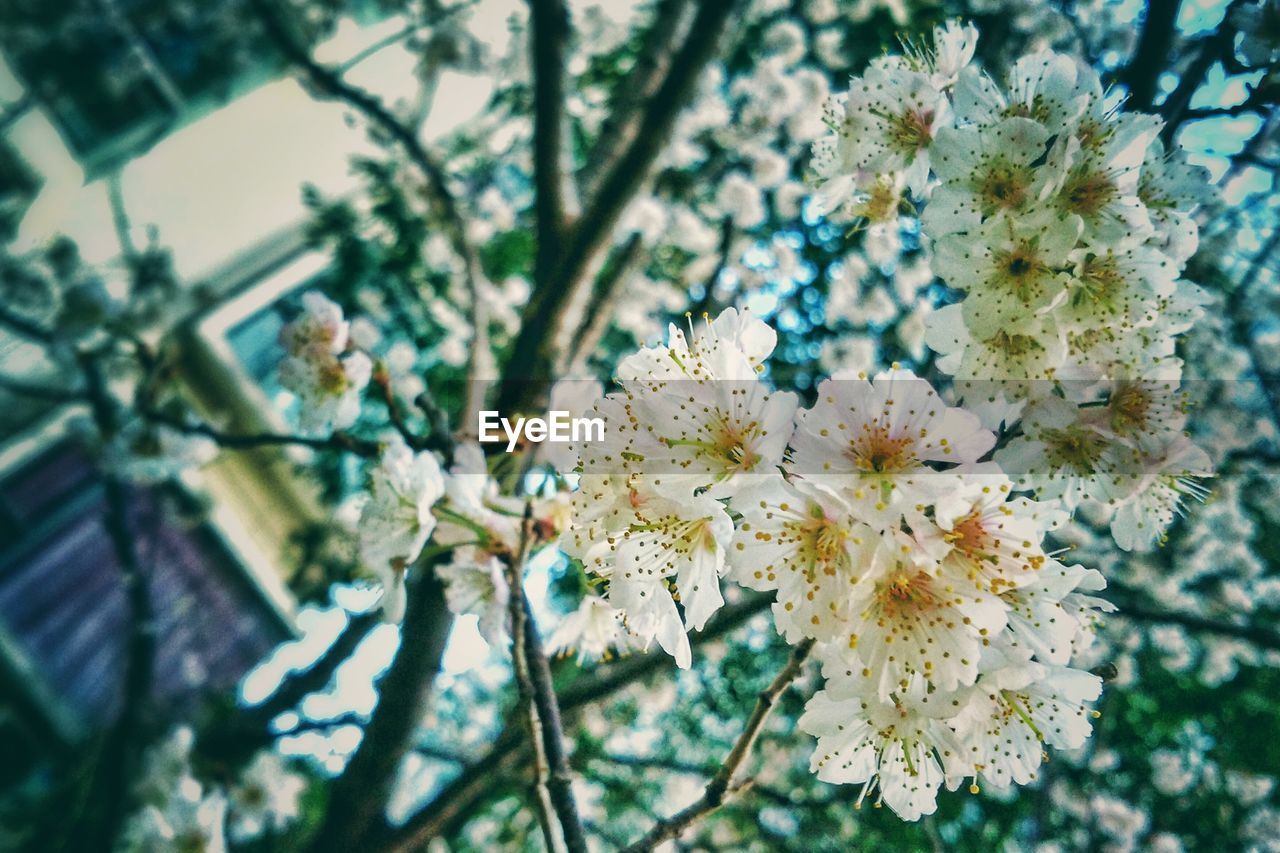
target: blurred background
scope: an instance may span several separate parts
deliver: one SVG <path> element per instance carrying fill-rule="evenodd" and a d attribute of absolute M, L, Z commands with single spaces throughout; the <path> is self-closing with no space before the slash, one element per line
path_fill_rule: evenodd
<path fill-rule="evenodd" d="M 1215 296 L 1210 315 L 1184 342 L 1193 427 L 1220 470 L 1207 502 L 1190 506 L 1164 546 L 1147 556 L 1119 553 L 1083 519 L 1059 543 L 1110 578 L 1117 606 L 1089 663 L 1111 674 L 1094 737 L 1079 754 L 1056 755 L 1038 784 L 1011 795 L 943 796 L 937 815 L 909 825 L 808 774 L 809 739 L 793 730 L 806 687 L 788 694 L 764 737 L 757 785 L 687 836 L 680 849 L 1280 850 L 1280 466 L 1280 261 L 1277 201 L 1280 10 L 1275 1 L 754 0 L 737 8 L 641 192 L 621 213 L 600 279 L 581 311 L 563 375 L 607 377 L 617 359 L 682 315 L 744 304 L 780 329 L 772 381 L 804 392 L 836 369 L 881 369 L 896 360 L 934 377 L 922 319 L 949 295 L 933 277 L 914 220 L 854 232 L 813 215 L 805 202 L 809 145 L 824 132 L 820 103 L 883 52 L 956 16 L 979 27 L 979 59 L 997 77 L 1023 54 L 1048 47 L 1080 57 L 1103 73 L 1117 105 L 1161 113 L 1165 137 L 1211 171 L 1217 198 L 1198 212 L 1202 241 L 1185 274 Z M 51 318 L 67 330 L 125 329 L 151 355 L 165 401 L 229 434 L 287 432 L 296 402 L 277 380 L 278 332 L 310 288 L 341 304 L 406 401 L 427 390 L 455 416 L 474 353 L 500 364 L 516 335 L 534 267 L 528 9 L 508 0 L 0 0 L 0 295 L 6 316 Z M 132 722 L 130 750 L 180 751 L 205 782 L 240 791 L 231 815 L 288 812 L 224 842 L 237 850 L 300 850 L 331 808 L 326 787 L 356 749 L 401 636 L 371 613 L 379 591 L 354 563 L 350 499 L 364 484 L 364 460 L 337 447 L 257 446 L 129 478 L 126 520 L 144 576 L 154 657 L 142 679 L 128 665 L 140 625 L 110 537 L 112 448 L 94 445 L 59 350 L 0 323 L 0 849 L 107 849 L 131 807 L 114 816 L 97 796 L 124 718 Z M 699 636 L 693 669 L 677 673 L 662 655 L 556 665 L 589 831 L 609 850 L 697 795 L 788 649 L 774 636 L 762 600 L 740 596 Z M 474 618 L 441 612 L 442 667 L 405 759 L 393 768 L 384 842 L 397 849 L 538 849 L 539 829 L 525 805 L 524 757 L 503 740 L 512 694 L 506 657 L 484 641 Z M 629 81 L 697 3 L 571 2 L 565 127 L 588 189 L 629 133 L 609 117 L 636 97 Z M 548 553 L 528 584 L 538 622 L 548 634 L 584 593 L 580 571 Z M 461 223 L 483 275 L 471 288 L 450 233 Z M 417 167 L 414 150 L 429 152 L 459 210 L 441 209 L 439 187 Z M 389 428 L 386 411 L 370 410 L 354 431 L 372 437 Z M 178 831 L 139 849 L 192 849 Z M 108 380 L 145 384 L 108 364 Z"/>

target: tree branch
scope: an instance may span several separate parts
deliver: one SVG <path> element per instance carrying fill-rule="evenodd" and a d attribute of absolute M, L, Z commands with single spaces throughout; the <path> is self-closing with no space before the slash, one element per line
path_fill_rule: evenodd
<path fill-rule="evenodd" d="M 1151 111 L 1157 91 L 1159 78 L 1165 70 L 1175 33 L 1175 25 L 1181 0 L 1149 0 L 1143 25 L 1137 46 L 1129 63 L 1120 76 L 1120 81 L 1129 87 L 1128 105 L 1131 110 Z"/>
<path fill-rule="evenodd" d="M 224 449 L 249 449 L 267 446 L 294 445 L 307 447 L 318 450 L 337 450 L 350 452 L 366 458 L 375 458 L 379 452 L 379 446 L 377 442 L 357 438 L 339 430 L 326 437 L 315 437 L 284 433 L 261 432 L 240 434 L 228 433 L 202 422 L 191 422 L 179 417 L 157 410 L 145 410 L 140 413 L 147 420 L 164 425 L 179 432 L 207 437 Z"/>
<path fill-rule="evenodd" d="M 529 745 L 517 727 L 508 721 L 494 741 L 492 748 L 441 789 L 434 799 L 399 827 L 388 828 L 386 837 L 372 849 L 392 851 L 414 851 L 446 831 L 453 822 L 474 814 L 491 791 L 507 782 L 529 759 Z M 655 673 L 673 668 L 674 660 L 662 650 L 634 654 L 597 668 L 564 688 L 558 696 L 561 713 L 568 714 L 603 699 Z M 720 610 L 705 630 L 690 637 L 691 644 L 696 647 L 720 638 L 766 610 L 774 599 L 767 594 L 753 594 Z"/>
<path fill-rule="evenodd" d="M 594 196 L 598 190 L 598 177 L 614 167 L 622 152 L 633 143 L 638 132 L 645 103 L 654 93 L 671 64 L 673 44 L 690 0 L 660 0 L 655 5 L 653 19 L 641 40 L 634 66 L 614 91 L 606 118 L 602 124 L 582 175 L 582 182 L 586 196 Z"/>
<path fill-rule="evenodd" d="M 627 283 L 642 265 L 646 257 L 640 234 L 634 234 L 620 249 L 611 269 L 597 281 L 591 302 L 582 313 L 584 321 L 572 339 L 557 372 L 562 374 L 567 370 L 571 372 L 577 371 L 594 350 L 607 331 L 615 311 L 617 302 Z"/>
<path fill-rule="evenodd" d="M 289 673 L 271 695 L 259 703 L 239 711 L 225 726 L 214 726 L 202 733 L 202 751 L 217 756 L 242 756 L 246 758 L 271 742 L 270 723 L 286 711 L 291 711 L 309 695 L 327 687 L 340 666 L 349 659 L 376 624 L 381 624 L 381 618 L 375 611 L 349 616 L 347 625 L 324 653 L 310 666 Z"/>
<path fill-rule="evenodd" d="M 269 0 L 250 0 L 268 35 L 287 60 L 300 69 L 315 88 L 332 98 L 342 101 L 360 113 L 376 128 L 400 146 L 425 179 L 428 196 L 433 201 L 445 232 L 463 265 L 464 276 L 472 301 L 472 319 L 474 330 L 469 368 L 469 392 L 487 366 L 486 355 L 489 351 L 488 332 L 488 315 L 483 288 L 484 278 L 478 255 L 468 238 L 465 219 L 451 190 L 444 169 L 426 150 L 414 129 L 399 121 L 376 96 L 343 80 L 340 74 L 316 62 L 302 43 L 296 39 Z M 461 423 L 471 423 L 481 402 L 470 393 Z"/>
<path fill-rule="evenodd" d="M 565 310 L 596 267 L 621 214 L 645 180 L 672 132 L 678 115 L 694 94 L 696 79 L 711 59 L 737 0 L 705 0 L 699 7 L 688 36 L 672 62 L 670 70 L 647 104 L 634 141 L 601 181 L 598 190 L 587 202 L 582 216 L 568 234 L 563 254 L 550 276 L 536 282 L 505 369 L 498 409 L 516 413 L 528 407 L 544 393 L 554 361 L 553 342 Z"/>
<path fill-rule="evenodd" d="M 129 498 L 124 484 L 111 471 L 103 471 L 103 481 L 106 506 L 105 523 L 119 567 L 122 585 L 129 611 L 129 634 L 122 691 L 122 705 L 117 720 L 105 737 L 104 748 L 94 772 L 93 797 L 104 804 L 104 824 L 92 830 L 92 839 L 81 839 L 92 849 L 111 850 L 124 819 L 133 770 L 140 746 L 144 708 L 151 695 L 156 651 L 156 631 L 152 608 L 150 586 L 139 561 L 129 517 Z M 104 442 L 110 441 L 119 427 L 117 405 L 107 389 L 106 382 L 92 354 L 82 354 L 80 363 L 95 424 Z"/>
<path fill-rule="evenodd" d="M 742 733 L 734 744 L 720 769 L 707 784 L 701 797 L 691 805 L 656 824 L 648 833 L 625 849 L 625 853 L 641 853 L 652 850 L 661 843 L 678 838 L 687 828 L 722 806 L 727 799 L 747 786 L 750 780 L 737 780 L 737 774 L 751 752 L 778 698 L 801 673 L 805 662 L 814 644 L 812 640 L 805 640 L 795 648 L 787 664 L 766 689 L 762 691 Z"/>
<path fill-rule="evenodd" d="M 562 167 L 564 143 L 565 54 L 569 28 L 569 12 L 562 0 L 531 0 L 530 51 L 533 81 L 533 155 L 536 233 L 535 281 L 541 282 L 549 278 L 553 267 L 560 255 L 560 239 L 566 224 Z"/>
<path fill-rule="evenodd" d="M 1135 621 L 1177 625 L 1199 632 L 1208 633 L 1247 641 L 1270 651 L 1280 651 L 1280 633 L 1258 625 L 1228 623 L 1195 614 L 1158 608 L 1136 601 L 1116 602 L 1119 615 Z"/>
<path fill-rule="evenodd" d="M 1204 81 L 1213 64 L 1233 52 L 1236 31 L 1231 19 L 1234 11 L 1242 4 L 1243 0 L 1232 0 L 1225 11 L 1223 18 L 1216 31 L 1204 39 L 1199 51 L 1181 74 L 1177 87 L 1160 105 L 1159 112 L 1165 120 L 1165 125 L 1161 132 L 1161 137 L 1167 148 L 1171 146 L 1178 130 L 1185 119 L 1185 113 L 1193 97 Z"/>
<path fill-rule="evenodd" d="M 1249 112 L 1257 112 L 1261 114 L 1268 114 L 1275 106 L 1265 88 L 1260 85 L 1249 90 L 1246 99 L 1234 105 L 1202 108 L 1185 110 L 1182 114 L 1182 122 L 1187 122 L 1209 118 L 1237 116 Z"/>
<path fill-rule="evenodd" d="M 0 305 L 0 325 L 7 327 L 12 331 L 21 336 L 38 343 L 47 345 L 53 343 L 53 332 L 44 328 L 37 323 L 11 311 L 5 305 Z"/>
<path fill-rule="evenodd" d="M 560 712 L 547 659 L 523 586 L 523 574 L 533 543 L 532 503 L 527 503 L 522 527 L 521 546 L 518 554 L 508 561 L 507 578 L 509 587 L 513 666 L 521 702 L 524 707 L 535 764 L 535 797 L 548 851 L 568 850 L 572 853 L 586 853 L 586 841 L 573 793 Z"/>
<path fill-rule="evenodd" d="M 312 851 L 345 851 L 366 849 L 369 834 L 385 824 L 384 812 L 401 760 L 413 745 L 413 736 L 422 716 L 427 697 L 438 671 L 452 623 L 445 602 L 443 585 L 429 566 L 421 566 L 411 592 L 401 632 L 400 646 L 390 667 L 378 686 L 379 700 L 358 748 L 342 774 L 332 783 L 324 822 L 312 840 Z"/>
<path fill-rule="evenodd" d="M 87 395 L 82 391 L 57 389 L 6 376 L 0 375 L 0 389 L 14 395 L 21 396 L 58 403 L 67 403 L 85 400 Z"/>
<path fill-rule="evenodd" d="M 1239 342 L 1244 346 L 1275 425 L 1280 429 L 1280 377 L 1268 367 L 1269 361 L 1259 347 L 1253 332 L 1253 316 L 1248 309 L 1249 301 L 1249 292 L 1260 274 L 1280 247 L 1280 227 L 1274 227 L 1272 232 L 1240 280 L 1228 295 L 1225 305 L 1232 329 Z"/>

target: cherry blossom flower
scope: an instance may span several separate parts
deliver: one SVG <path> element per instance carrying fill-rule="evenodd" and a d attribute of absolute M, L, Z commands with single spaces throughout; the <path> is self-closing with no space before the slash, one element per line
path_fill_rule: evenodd
<path fill-rule="evenodd" d="M 567 615 L 548 640 L 548 652 L 565 654 L 576 650 L 578 662 L 606 658 L 612 650 L 626 651 L 632 647 L 634 640 L 624 624 L 624 614 L 602 597 L 594 595 L 586 595 L 575 611 Z"/>
<path fill-rule="evenodd" d="M 1026 498 L 1009 498 L 1014 484 L 992 463 L 985 463 L 955 475 L 949 487 L 933 508 L 937 529 L 948 550 L 944 559 L 951 569 L 997 594 L 1030 582 L 1049 560 L 1041 545 L 1044 534 L 1066 523 L 1067 513 L 1053 503 L 1032 501 Z"/>
<path fill-rule="evenodd" d="M 868 571 L 852 587 L 847 642 L 823 648 L 827 677 L 858 684 L 860 694 L 874 694 L 885 700 L 918 677 L 937 689 L 950 690 L 973 684 L 979 673 L 979 661 L 985 638 L 997 635 L 1005 627 L 1007 606 L 997 595 L 937 559 L 920 539 L 899 530 L 881 539 Z"/>
<path fill-rule="evenodd" d="M 847 626 L 854 617 L 851 589 L 867 571 L 880 538 L 874 529 L 856 518 L 848 504 L 836 494 L 799 480 L 791 484 L 777 476 L 739 492 L 732 505 L 742 514 L 729 554 L 733 579 L 750 588 L 765 591 L 776 590 L 775 623 L 789 637 L 811 637 L 824 640 L 847 639 Z"/>
<path fill-rule="evenodd" d="M 821 780 L 839 784 L 863 784 L 863 790 L 854 807 L 860 807 L 864 798 L 878 787 L 879 798 L 902 819 L 913 821 L 936 810 L 936 796 L 948 776 L 962 773 L 963 746 L 945 720 L 954 710 L 941 694 L 931 695 L 924 690 L 907 691 L 887 702 L 871 698 L 843 698 L 826 690 L 814 694 L 796 725 L 819 739 L 809 767 Z"/>
<path fill-rule="evenodd" d="M 975 235 L 950 235 L 939 242 L 936 251 L 937 265 L 949 271 L 948 281 L 951 285 L 967 292 L 967 297 L 961 304 L 966 327 L 977 339 L 988 339 L 1028 316 L 1045 312 L 1064 297 L 1069 279 L 1065 273 L 1069 254 L 1078 240 L 1080 224 L 1076 217 L 1057 218 L 1040 215 L 1013 220 L 1001 219 L 989 222 Z"/>
<path fill-rule="evenodd" d="M 1144 460 L 1145 474 L 1133 490 L 1132 495 L 1118 507 L 1111 521 L 1111 532 L 1118 546 L 1126 551 L 1146 551 L 1163 538 L 1164 532 L 1180 512 L 1186 496 L 1202 501 L 1209 492 L 1196 481 L 1213 475 L 1213 468 L 1207 453 L 1189 440 L 1179 435 L 1161 452 Z"/>
<path fill-rule="evenodd" d="M 988 219 L 998 215 L 1016 217 L 1034 208 L 1061 180 L 1049 165 L 1042 165 L 1050 135 L 1045 126 L 1026 118 L 1012 116 L 986 128 L 941 128 L 933 145 L 931 163 L 942 184 L 930 196 L 921 222 L 936 236 L 972 230 Z"/>
<path fill-rule="evenodd" d="M 481 636 L 492 646 L 505 649 L 509 634 L 509 616 L 508 605 L 510 593 L 502 561 L 494 555 L 474 546 L 455 547 L 451 562 L 435 567 L 437 577 L 444 583 L 446 603 L 450 611 L 459 615 L 473 615 L 477 617 Z"/>
<path fill-rule="evenodd" d="M 1142 469 L 1140 454 L 1114 436 L 1094 425 L 1077 406 L 1061 398 L 1050 396 L 1037 401 L 1025 411 L 1022 421 L 1024 436 L 1015 439 L 994 454 L 996 462 L 1024 488 L 1034 488 L 1041 498 L 1061 499 L 1067 508 L 1074 509 L 1081 501 L 1090 500 L 1104 503 L 1127 495 L 1133 490 L 1135 474 Z"/>
<path fill-rule="evenodd" d="M 975 695 L 963 712 L 957 716 L 957 733 L 964 745 L 962 754 L 984 781 L 999 789 L 1015 784 L 1024 785 L 1033 781 L 1043 760 L 1045 744 L 1060 749 L 1074 749 L 1081 746 L 1092 732 L 1090 703 L 1100 696 L 1102 679 L 1081 670 L 1026 662 L 986 674 L 973 689 Z"/>
<path fill-rule="evenodd" d="M 919 503 L 930 503 L 945 483 L 927 463 L 972 463 L 991 448 L 995 436 L 980 427 L 977 417 L 960 409 L 947 406 L 928 383 L 907 370 L 893 370 L 872 379 L 828 379 L 819 386 L 817 403 L 810 409 L 799 412 L 788 471 L 838 491 L 856 507 L 863 518 L 892 524 L 905 508 L 909 510 Z"/>
<path fill-rule="evenodd" d="M 237 784 L 229 790 L 230 811 L 229 830 L 232 838 L 237 841 L 244 841 L 260 835 L 265 831 L 279 832 L 299 818 L 301 797 L 307 786 L 306 778 L 290 770 L 284 760 L 276 753 L 264 750 L 259 752 L 241 774 Z"/>
<path fill-rule="evenodd" d="M 359 526 L 361 561 L 383 581 L 384 591 L 383 607 L 388 619 L 397 621 L 403 616 L 404 596 L 404 574 L 408 566 L 416 560 L 437 525 L 433 507 L 445 493 L 445 482 L 435 458 L 429 453 L 415 453 L 397 437 L 384 450 L 378 465 L 372 472 L 369 497 L 362 509 Z"/>

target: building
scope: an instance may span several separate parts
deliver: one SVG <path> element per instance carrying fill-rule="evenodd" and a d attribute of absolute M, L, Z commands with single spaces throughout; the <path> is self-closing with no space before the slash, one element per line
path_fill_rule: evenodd
<path fill-rule="evenodd" d="M 325 269 L 326 257 L 305 247 L 303 183 L 333 197 L 356 189 L 349 158 L 378 151 L 341 104 L 313 99 L 247 22 L 253 18 L 243 0 L 219 4 L 134 0 L 19 0 L 0 11 L 0 236 L 12 255 L 32 251 L 59 234 L 72 238 L 89 264 L 115 265 L 126 241 L 157 241 L 171 251 L 179 281 L 202 299 L 175 299 L 161 325 L 182 327 L 181 383 L 197 410 L 217 414 L 231 431 L 286 428 L 272 397 L 280 305 Z M 128 611 L 104 527 L 102 485 L 73 431 L 82 407 L 0 392 L 0 692 L 13 697 L 0 725 L 18 760 L 6 762 L 0 784 L 16 781 L 52 751 L 71 750 L 118 713 Z M 291 536 L 316 513 L 314 497 L 292 474 L 288 450 L 225 453 L 192 484 L 133 491 L 131 507 L 140 556 L 150 574 L 160 651 L 153 682 L 155 706 L 176 713 L 189 709 L 211 690 L 226 690 L 292 630 Z M 357 10 L 357 19 L 342 18 L 313 53 L 389 102 L 413 97 L 415 58 L 399 44 L 407 22 Z M 446 71 L 439 84 L 451 94 L 423 128 L 430 137 L 469 119 L 488 93 L 485 82 Z M 31 345 L 0 330 L 0 374 L 38 382 L 45 368 Z"/>

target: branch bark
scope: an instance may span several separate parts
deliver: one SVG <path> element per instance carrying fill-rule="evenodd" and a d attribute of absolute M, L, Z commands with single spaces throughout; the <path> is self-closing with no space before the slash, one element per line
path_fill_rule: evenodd
<path fill-rule="evenodd" d="M 1251 366 L 1260 384 L 1260 388 L 1275 426 L 1280 429 L 1280 375 L 1268 367 L 1269 361 L 1261 350 L 1253 333 L 1254 317 L 1248 309 L 1251 288 L 1261 272 L 1280 248 L 1280 227 L 1276 227 L 1227 298 L 1226 303 L 1227 314 L 1234 334 L 1249 355 Z"/>
<path fill-rule="evenodd" d="M 531 0 L 530 50 L 533 80 L 533 155 L 536 233 L 535 282 L 547 279 L 560 253 L 560 239 L 566 224 L 562 167 L 564 146 L 565 54 L 569 28 L 569 12 L 562 0 Z"/>
<path fill-rule="evenodd" d="M 646 105 L 633 141 L 601 181 L 598 191 L 585 203 L 583 215 L 570 230 L 564 242 L 564 250 L 546 278 L 535 281 L 533 291 L 504 372 L 498 407 L 501 411 L 518 412 L 532 405 L 545 391 L 554 362 L 553 343 L 565 309 L 598 266 L 618 218 L 645 180 L 672 132 L 678 115 L 694 94 L 697 78 L 715 53 L 718 42 L 729 21 L 737 0 L 706 0 L 699 7 L 688 36 L 674 58 L 669 71 Z"/>
<path fill-rule="evenodd" d="M 303 436 L 298 434 L 265 432 L 236 434 L 222 431 L 206 423 L 188 421 L 161 411 L 146 410 L 139 413 L 148 420 L 163 425 L 180 432 L 207 437 L 224 449 L 249 449 L 267 446 L 295 445 L 320 450 L 334 450 L 347 451 L 366 458 L 374 458 L 379 454 L 378 442 L 357 438 L 341 431 L 322 437 Z"/>
<path fill-rule="evenodd" d="M 530 759 L 529 744 L 518 726 L 508 722 L 494 741 L 492 748 L 441 790 L 433 800 L 399 827 L 387 829 L 385 838 L 372 849 L 400 852 L 419 849 L 428 841 L 443 834 L 456 822 L 476 813 L 483 801 L 495 790 L 508 783 L 513 773 L 518 773 Z M 654 674 L 674 667 L 674 660 L 660 649 L 632 655 L 598 668 L 564 688 L 559 695 L 560 710 L 566 715 L 603 699 Z M 691 644 L 696 647 L 720 638 L 766 610 L 773 600 L 771 596 L 758 593 L 721 609 L 704 631 L 691 636 Z"/>
<path fill-rule="evenodd" d="M 1120 616 L 1136 621 L 1180 626 L 1194 631 L 1247 641 L 1270 651 L 1280 651 L 1280 633 L 1258 625 L 1229 623 L 1196 614 L 1153 607 L 1145 603 L 1135 600 L 1116 602 Z"/>
<path fill-rule="evenodd" d="M 633 68 L 618 86 L 611 100 L 607 117 L 602 125 L 588 162 L 583 170 L 581 182 L 587 196 L 594 196 L 598 190 L 598 177 L 613 168 L 622 152 L 635 140 L 646 101 L 651 97 L 670 67 L 674 43 L 690 0 L 659 0 L 654 11 L 654 18 L 642 38 Z"/>
<path fill-rule="evenodd" d="M 365 849 L 370 834 L 385 824 L 384 812 L 402 757 L 410 750 L 430 689 L 438 672 L 452 621 L 445 602 L 443 585 L 430 568 L 422 565 L 410 595 L 401 634 L 400 646 L 389 669 L 379 685 L 379 701 L 355 753 L 342 774 L 332 784 L 324 821 L 311 844 L 312 851 L 345 851 Z"/>
<path fill-rule="evenodd" d="M 535 798 L 548 851 L 568 850 L 572 853 L 586 853 L 586 840 L 572 790 L 571 773 L 564 744 L 563 726 L 547 658 L 523 586 L 523 574 L 533 542 L 532 504 L 527 504 L 523 524 L 520 552 L 508 561 L 507 578 L 509 588 L 513 667 L 521 703 L 524 708 L 535 765 Z"/>
<path fill-rule="evenodd" d="M 106 508 L 104 521 L 119 567 L 121 581 L 129 612 L 129 632 L 119 717 L 105 736 L 104 747 L 94 771 L 93 798 L 104 804 L 104 825 L 90 830 L 93 834 L 80 840 L 91 849 L 111 850 L 123 822 L 137 756 L 141 745 L 145 707 L 151 696 L 156 652 L 156 638 L 149 583 L 139 561 L 129 517 L 129 497 L 125 486 L 111 471 L 104 471 L 103 478 Z M 106 387 L 106 381 L 92 354 L 84 354 L 79 358 L 95 425 L 104 442 L 110 441 L 119 427 L 117 406 Z"/>
<path fill-rule="evenodd" d="M 1236 30 L 1231 21 L 1234 10 L 1241 5 L 1242 0 L 1234 0 L 1227 7 L 1222 21 L 1215 32 L 1204 40 L 1199 51 L 1181 74 L 1177 87 L 1161 104 L 1159 111 L 1166 122 L 1160 134 L 1167 147 L 1171 146 L 1178 130 L 1186 118 L 1185 114 L 1194 95 L 1204 81 L 1212 66 L 1233 51 Z"/>
<path fill-rule="evenodd" d="M 814 644 L 812 640 L 805 640 L 795 648 L 787 664 L 766 689 L 762 691 L 742 733 L 732 747 L 720 769 L 707 784 L 701 797 L 689 806 L 666 819 L 659 821 L 648 833 L 625 849 L 625 853 L 641 853 L 652 850 L 661 843 L 678 838 L 689 827 L 721 807 L 729 798 L 749 785 L 749 780 L 738 780 L 738 773 L 750 754 L 778 698 L 801 673 Z"/>
<path fill-rule="evenodd" d="M 1131 110 L 1151 111 L 1157 91 L 1159 79 L 1165 69 L 1175 33 L 1175 25 L 1181 0 L 1149 0 L 1138 44 L 1132 57 L 1121 76 L 1121 81 L 1129 87 L 1128 105 Z"/>
<path fill-rule="evenodd" d="M 593 352 L 606 332 L 612 319 L 618 298 L 631 278 L 642 266 L 646 256 L 642 239 L 639 234 L 634 234 L 619 250 L 610 270 L 597 282 L 590 302 L 582 313 L 583 321 L 570 341 L 564 357 L 557 367 L 557 373 L 585 371 L 584 362 Z"/>
<path fill-rule="evenodd" d="M 213 730 L 206 735 L 212 742 L 206 751 L 210 754 L 225 755 L 245 755 L 269 744 L 272 738 L 269 728 L 272 721 L 281 714 L 295 708 L 309 694 L 322 690 L 329 684 L 337 668 L 351 657 L 358 645 L 381 620 L 377 613 L 364 613 L 351 616 L 347 625 L 326 651 L 310 666 L 287 675 L 275 692 L 260 703 L 238 712 L 226 730 Z"/>
<path fill-rule="evenodd" d="M 0 305 L 0 326 L 5 326 L 11 331 L 34 342 L 50 346 L 54 341 L 53 333 L 39 324 L 13 312 L 3 305 Z"/>

